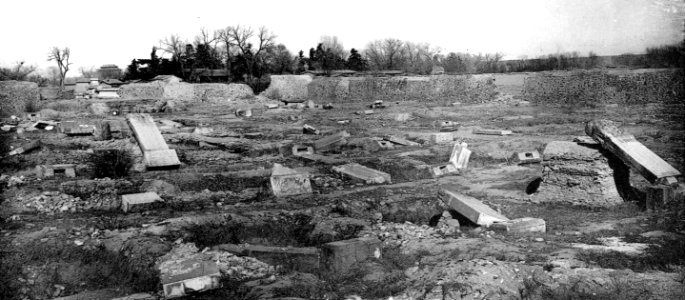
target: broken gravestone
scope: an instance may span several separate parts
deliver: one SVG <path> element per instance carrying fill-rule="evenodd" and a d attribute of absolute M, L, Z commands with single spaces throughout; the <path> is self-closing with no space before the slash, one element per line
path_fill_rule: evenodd
<path fill-rule="evenodd" d="M 270 181 L 273 194 L 278 197 L 312 193 L 311 183 L 309 178 L 309 174 L 299 172 L 293 169 L 288 168 L 276 163 L 275 163 L 271 174 Z"/>

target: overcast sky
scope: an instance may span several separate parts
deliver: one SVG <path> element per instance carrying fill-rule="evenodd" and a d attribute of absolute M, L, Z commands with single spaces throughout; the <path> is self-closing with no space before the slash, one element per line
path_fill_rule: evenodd
<path fill-rule="evenodd" d="M 369 41 L 390 37 L 415 42 L 425 42 L 441 48 L 442 52 L 503 53 L 506 59 L 515 59 L 524 55 L 531 57 L 552 53 L 577 51 L 584 55 L 589 51 L 602 55 L 643 52 L 645 47 L 673 43 L 683 40 L 684 0 L 540 0 L 440 1 L 436 0 L 392 1 L 387 0 L 291 1 L 264 0 L 248 1 L 171 1 L 136 0 L 96 1 L 63 0 L 59 1 L 3 0 L 0 25 L 0 66 L 9 66 L 20 60 L 44 69 L 55 63 L 45 61 L 51 46 L 70 47 L 72 67 L 67 76 L 78 76 L 79 67 L 98 67 L 104 64 L 116 64 L 123 69 L 135 58 L 148 58 L 151 48 L 169 34 L 177 34 L 191 42 L 202 27 L 212 30 L 240 24 L 254 27 L 265 26 L 278 36 L 276 42 L 284 44 L 293 53 L 315 47 L 322 35 L 336 35 L 347 49 L 353 48 L 362 49 Z"/>

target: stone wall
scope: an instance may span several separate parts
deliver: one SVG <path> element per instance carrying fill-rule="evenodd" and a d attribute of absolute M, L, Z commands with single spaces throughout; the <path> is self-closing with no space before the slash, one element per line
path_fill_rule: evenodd
<path fill-rule="evenodd" d="M 23 114 L 28 106 L 37 106 L 40 95 L 38 85 L 32 82 L 18 81 L 11 80 L 9 81 L 0 81 L 0 116 L 20 115 Z"/>
<path fill-rule="evenodd" d="M 271 75 L 269 87 L 261 94 L 267 97 L 276 100 L 292 100 L 307 99 L 308 95 L 308 85 L 313 81 L 312 76 L 308 75 Z"/>
<path fill-rule="evenodd" d="M 394 101 L 414 100 L 423 101 L 444 101 L 470 103 L 483 103 L 494 99 L 496 92 L 493 77 L 489 75 L 437 75 L 435 76 L 425 76 L 373 77 L 316 77 L 308 86 L 308 98 L 314 100 L 321 100 L 333 102 L 345 102 L 379 100 Z"/>
<path fill-rule="evenodd" d="M 193 84 L 180 82 L 176 83 L 150 82 L 152 83 L 139 83 L 123 85 L 119 92 L 122 99 L 143 99 L 166 100 L 174 100 L 196 102 L 204 101 L 213 102 L 221 102 L 239 99 L 248 99 L 254 96 L 251 88 L 244 84 L 234 84 L 213 83 Z"/>
<path fill-rule="evenodd" d="M 610 71 L 577 71 L 564 73 L 554 72 L 543 72 L 526 78 L 524 82 L 523 99 L 534 103 L 547 104 L 584 105 L 591 104 L 636 104 L 660 102 L 665 103 L 671 103 L 682 102 L 685 97 L 685 89 L 683 84 L 685 77 L 683 72 L 675 69 L 660 69 L 658 70 L 632 70 Z"/>

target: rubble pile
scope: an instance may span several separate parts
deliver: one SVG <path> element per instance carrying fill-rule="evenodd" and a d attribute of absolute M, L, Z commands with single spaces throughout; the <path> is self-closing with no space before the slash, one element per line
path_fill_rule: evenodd
<path fill-rule="evenodd" d="M 446 227 L 440 228 L 431 227 L 427 225 L 417 225 L 410 222 L 406 222 L 402 224 L 389 222 L 381 222 L 373 225 L 364 231 L 360 232 L 360 236 L 368 237 L 369 236 L 374 236 L 383 241 L 385 245 L 395 246 L 404 244 L 408 240 L 435 238 L 441 238 L 445 236 L 446 230 L 445 232 Z"/>
<path fill-rule="evenodd" d="M 58 192 L 46 191 L 37 196 L 28 198 L 20 197 L 15 198 L 15 201 L 19 202 L 27 208 L 36 210 L 37 212 L 50 214 L 53 213 L 77 212 L 87 210 L 86 208 L 89 204 L 79 198 Z"/>

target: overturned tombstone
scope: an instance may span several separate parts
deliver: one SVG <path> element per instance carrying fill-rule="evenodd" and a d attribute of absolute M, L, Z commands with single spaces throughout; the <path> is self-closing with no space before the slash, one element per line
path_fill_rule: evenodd
<path fill-rule="evenodd" d="M 478 225 L 488 227 L 494 223 L 510 221 L 509 219 L 499 213 L 475 198 L 458 193 L 458 192 L 446 189 L 442 189 L 438 194 L 439 201 L 443 203 L 444 206 L 454 210 L 472 222 Z"/>
<path fill-rule="evenodd" d="M 150 115 L 146 114 L 128 114 L 127 119 L 133 131 L 137 141 L 143 154 L 144 161 L 147 168 L 176 168 L 180 166 L 180 162 L 174 149 L 169 149 L 164 138 Z"/>
<path fill-rule="evenodd" d="M 459 143 L 455 143 L 453 147 L 449 162 L 453 164 L 456 169 L 467 169 L 469 160 L 472 153 L 468 148 L 467 150 L 467 144 L 463 142 Z"/>
<path fill-rule="evenodd" d="M 331 150 L 342 145 L 342 144 L 346 143 L 348 137 L 351 135 L 345 131 L 342 131 L 326 137 L 325 137 L 314 142 L 314 147 L 317 152 L 328 151 L 326 150 Z"/>
<path fill-rule="evenodd" d="M 367 184 L 374 184 L 391 183 L 391 178 L 390 174 L 369 168 L 356 163 L 352 163 L 344 165 L 333 167 L 333 171 L 339 173 L 343 174 L 352 179 L 363 182 Z"/>
<path fill-rule="evenodd" d="M 626 134 L 615 126 L 613 122 L 606 120 L 596 120 L 586 123 L 585 132 L 595 140 L 600 143 L 603 148 L 611 152 L 625 164 L 636 170 L 649 181 L 653 183 L 658 183 L 671 184 L 678 183 L 676 177 L 681 175 L 681 173 L 653 152 L 647 148 L 632 135 Z"/>
<path fill-rule="evenodd" d="M 278 197 L 312 193 L 311 183 L 310 181 L 309 174 L 299 172 L 293 169 L 287 168 L 279 164 L 275 163 L 273 169 L 270 180 L 272 191 L 274 195 Z"/>
<path fill-rule="evenodd" d="M 630 187 L 627 167 L 610 153 L 604 153 L 596 147 L 583 146 L 573 142 L 559 141 L 549 142 L 543 152 L 543 172 L 541 180 L 536 180 L 532 185 L 539 182 L 539 187 L 528 192 L 534 192 L 530 199 L 536 202 L 542 202 L 565 203 L 577 205 L 606 207 L 624 203 L 621 194 L 628 195 Z"/>

